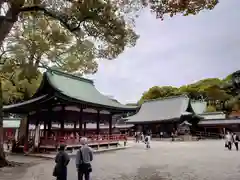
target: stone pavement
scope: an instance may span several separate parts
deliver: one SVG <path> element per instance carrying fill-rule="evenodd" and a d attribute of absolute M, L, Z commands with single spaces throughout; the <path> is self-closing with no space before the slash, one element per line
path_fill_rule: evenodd
<path fill-rule="evenodd" d="M 100 154 L 96 154 L 94 158 L 93 167 L 92 180 L 240 180 L 240 152 L 234 151 L 236 150 L 229 151 L 224 148 L 224 141 L 218 140 L 209 140 L 207 141 L 181 142 L 152 142 L 152 147 L 148 150 L 145 149 L 144 144 L 135 144 L 134 147 L 124 150 Z M 26 168 L 17 178 L 20 180 L 50 180 L 54 179 L 52 176 L 52 170 L 55 163 L 51 160 L 46 160 L 34 166 Z M 72 158 L 68 168 L 68 180 L 77 180 L 75 166 L 74 158 Z M 9 180 L 15 180 L 16 177 L 6 179 L 4 174 L 0 174 L 0 179 Z"/>

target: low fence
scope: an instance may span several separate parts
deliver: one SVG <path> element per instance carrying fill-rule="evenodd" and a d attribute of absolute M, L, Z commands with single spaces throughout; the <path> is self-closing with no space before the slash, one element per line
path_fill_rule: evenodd
<path fill-rule="evenodd" d="M 81 137 L 60 137 L 56 139 L 57 138 L 52 137 L 46 138 L 42 137 L 41 139 L 40 137 L 40 147 L 41 145 L 45 146 L 49 145 L 52 146 L 56 146 L 60 144 L 71 145 L 79 145 Z M 127 136 L 125 135 L 91 135 L 87 136 L 83 136 L 87 138 L 88 142 L 88 144 L 95 144 L 113 142 L 121 141 L 125 141 L 127 140 Z"/>
<path fill-rule="evenodd" d="M 197 137 L 199 137 L 199 139 L 220 139 L 224 138 L 224 134 L 218 133 L 205 132 L 197 131 L 196 134 Z"/>

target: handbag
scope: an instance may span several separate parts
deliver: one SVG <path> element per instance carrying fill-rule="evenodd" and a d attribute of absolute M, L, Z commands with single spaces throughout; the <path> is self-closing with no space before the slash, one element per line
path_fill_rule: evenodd
<path fill-rule="evenodd" d="M 83 159 L 83 155 L 81 149 L 79 150 L 80 152 L 81 163 L 79 165 L 78 170 L 83 173 L 88 173 L 92 172 L 92 168 L 90 163 L 84 163 Z"/>

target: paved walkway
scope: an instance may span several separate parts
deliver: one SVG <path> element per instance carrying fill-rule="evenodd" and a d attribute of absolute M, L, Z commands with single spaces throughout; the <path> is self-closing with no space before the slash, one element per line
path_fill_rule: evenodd
<path fill-rule="evenodd" d="M 210 140 L 208 141 L 186 142 L 152 142 L 152 148 L 148 150 L 144 149 L 144 144 L 137 144 L 133 147 L 125 150 L 100 154 L 96 154 L 93 164 L 93 169 L 92 180 L 104 180 L 102 179 L 111 180 L 240 180 L 240 152 L 234 151 L 236 150 L 229 151 L 224 148 L 224 141 L 219 141 Z M 17 178 L 20 180 L 50 180 L 54 179 L 52 176 L 52 170 L 55 163 L 51 160 L 46 160 L 34 166 L 25 169 Z M 72 158 L 68 168 L 68 180 L 77 180 L 75 168 L 75 160 Z M 0 179 L 9 180 L 15 180 L 16 176 L 5 178 L 6 177 L 4 173 L 0 172 Z"/>

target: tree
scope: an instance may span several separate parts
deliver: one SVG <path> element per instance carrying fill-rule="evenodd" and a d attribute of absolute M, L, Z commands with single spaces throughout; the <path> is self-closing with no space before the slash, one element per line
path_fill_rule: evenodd
<path fill-rule="evenodd" d="M 138 103 L 141 104 L 146 100 L 156 99 L 161 98 L 177 95 L 179 94 L 178 91 L 178 89 L 174 87 L 168 86 L 163 86 L 161 87 L 155 86 L 151 88 L 148 91 L 144 92 L 141 98 Z"/>
<path fill-rule="evenodd" d="M 60 24 L 70 32 L 74 34 L 76 38 L 75 43 L 82 43 L 86 38 L 91 41 L 95 41 L 94 48 L 98 58 L 104 58 L 113 59 L 122 52 L 127 47 L 135 45 L 137 37 L 133 30 L 133 23 L 132 12 L 137 12 L 140 8 L 148 6 L 155 12 L 158 18 L 163 18 L 164 14 L 169 14 L 172 16 L 178 13 L 181 13 L 185 15 L 195 14 L 204 9 L 212 9 L 218 2 L 218 0 L 170 0 L 172 1 L 164 0 L 155 1 L 145 0 L 140 1 L 136 0 L 117 1 L 101 0 L 57 0 L 59 1 L 49 0 L 0 0 L 1 13 L 5 10 L 5 12 L 0 19 L 0 45 L 4 45 L 3 41 L 12 30 L 18 20 L 24 19 L 26 13 L 32 12 L 37 17 L 45 17 L 55 21 L 56 24 Z M 0 137 L 2 137 L 2 97 L 0 97 L 1 100 L 0 105 Z M 0 159 L 5 159 L 3 156 L 3 142 L 0 140 Z M 27 69 L 25 66 L 24 70 L 36 72 L 36 66 L 34 70 L 32 64 Z M 2 94 L 1 87 L 0 92 Z"/>
<path fill-rule="evenodd" d="M 16 71 L 12 73 L 6 73 L 2 75 L 2 79 L 3 99 L 3 103 L 4 105 L 13 104 L 22 101 L 27 100 L 35 93 L 41 82 L 42 76 L 43 75 L 39 72 L 38 72 L 36 77 L 34 77 L 29 80 L 24 78 L 25 79 L 19 78 L 22 76 L 19 76 L 20 72 L 20 70 L 18 74 Z"/>
<path fill-rule="evenodd" d="M 207 106 L 206 112 L 216 112 L 216 108 L 214 106 L 208 105 L 210 106 Z"/>
<path fill-rule="evenodd" d="M 204 79 L 192 84 L 182 86 L 179 88 L 174 87 L 170 86 L 162 86 L 164 87 L 155 86 L 151 88 L 146 92 L 144 92 L 140 100 L 139 101 L 140 104 L 144 102 L 144 100 L 161 98 L 163 97 L 174 96 L 178 95 L 185 94 L 192 99 L 193 99 L 197 100 L 202 99 L 208 102 L 209 106 L 207 111 L 213 111 L 220 110 L 218 111 L 227 110 L 227 111 L 238 108 L 239 100 L 236 96 L 230 93 L 229 89 L 225 88 L 221 88 L 223 87 L 229 82 L 225 80 L 229 78 L 229 74 L 227 77 L 222 80 L 217 78 L 210 78 Z M 226 104 L 226 106 L 223 105 Z"/>

